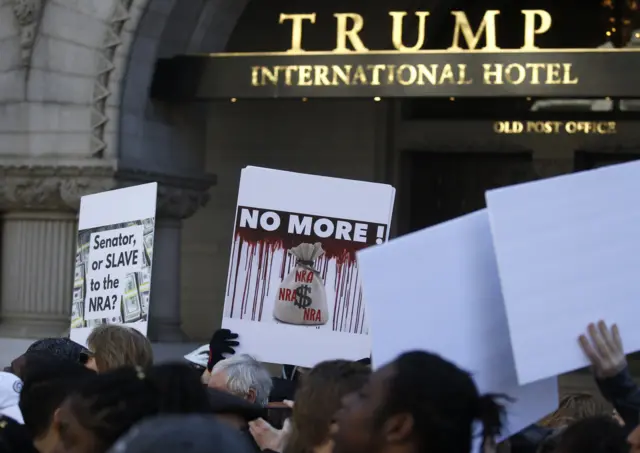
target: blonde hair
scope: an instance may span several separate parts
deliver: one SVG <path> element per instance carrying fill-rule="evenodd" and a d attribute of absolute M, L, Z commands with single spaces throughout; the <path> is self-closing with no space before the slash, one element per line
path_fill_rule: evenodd
<path fill-rule="evenodd" d="M 96 365 L 99 372 L 103 372 L 126 366 L 138 366 L 143 368 L 147 368 L 151 366 L 153 362 L 153 353 L 151 344 L 147 338 L 135 329 L 118 325 L 100 325 L 92 331 L 87 340 L 87 344 L 95 359 Z"/>
<path fill-rule="evenodd" d="M 560 428 L 566 426 L 571 423 L 589 417 L 607 415 L 612 415 L 612 410 L 603 399 L 594 397 L 591 393 L 572 393 L 564 395 L 560 400 L 559 407 L 556 411 L 541 420 L 538 425 L 549 428 Z"/>

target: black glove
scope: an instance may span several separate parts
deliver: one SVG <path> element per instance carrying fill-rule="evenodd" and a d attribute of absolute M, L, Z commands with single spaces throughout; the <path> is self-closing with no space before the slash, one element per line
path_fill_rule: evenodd
<path fill-rule="evenodd" d="M 215 331 L 211 338 L 209 345 L 209 358 L 207 366 L 208 371 L 211 371 L 214 365 L 225 358 L 223 354 L 227 353 L 230 354 L 235 354 L 234 347 L 238 346 L 239 342 L 234 340 L 238 338 L 238 334 L 233 333 L 228 329 L 220 329 Z"/>

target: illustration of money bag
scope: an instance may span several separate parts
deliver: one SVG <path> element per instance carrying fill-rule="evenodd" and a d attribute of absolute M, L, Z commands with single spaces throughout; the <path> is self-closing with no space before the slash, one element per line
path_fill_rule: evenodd
<path fill-rule="evenodd" d="M 279 288 L 274 308 L 274 318 L 284 323 L 299 325 L 325 325 L 329 319 L 328 307 L 326 299 L 326 292 L 324 284 L 318 270 L 314 269 L 315 261 L 324 254 L 321 243 L 310 244 L 302 243 L 287 252 L 295 258 L 295 267 L 284 279 Z"/>

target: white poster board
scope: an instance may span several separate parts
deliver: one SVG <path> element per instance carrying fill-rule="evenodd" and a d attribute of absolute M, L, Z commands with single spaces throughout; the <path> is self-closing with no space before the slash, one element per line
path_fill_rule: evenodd
<path fill-rule="evenodd" d="M 222 326 L 238 334 L 240 345 L 235 351 L 250 353 L 261 361 L 312 367 L 320 361 L 339 358 L 356 360 L 370 356 L 370 341 L 355 254 L 359 249 L 387 241 L 395 193 L 393 186 L 252 167 L 242 170 L 233 236 Z"/>
<path fill-rule="evenodd" d="M 524 384 L 587 366 L 588 362 L 579 348 L 578 336 L 585 332 L 588 324 L 602 319 L 608 323 L 617 323 L 620 328 L 626 353 L 640 350 L 640 331 L 637 327 L 640 309 L 640 161 L 488 191 L 486 195 L 493 238 L 519 382 Z"/>
<path fill-rule="evenodd" d="M 101 324 L 122 324 L 135 328 L 146 335 L 147 331 L 155 222 L 157 183 L 146 184 L 82 197 L 80 208 L 74 281 L 70 338 L 76 342 L 86 346 L 86 340 L 92 329 Z"/>
<path fill-rule="evenodd" d="M 515 402 L 507 404 L 507 429 L 502 435 L 512 435 L 555 410 L 558 404 L 557 380 L 553 378 L 520 387 L 517 381 L 486 210 L 483 210 L 394 240 L 380 247 L 373 247 L 358 253 L 373 340 L 373 366 L 378 367 L 393 360 L 402 353 L 413 350 L 425 350 L 439 355 L 471 373 L 481 393 L 502 393 L 515 398 Z"/>

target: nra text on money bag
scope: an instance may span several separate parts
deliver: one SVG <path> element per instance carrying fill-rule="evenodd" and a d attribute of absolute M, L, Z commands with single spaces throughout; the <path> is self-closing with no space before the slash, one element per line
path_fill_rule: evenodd
<path fill-rule="evenodd" d="M 143 249 L 144 245 L 142 224 L 119 229 L 95 232 L 91 234 L 89 245 L 89 265 L 87 271 L 87 295 L 85 301 L 85 319 L 96 319 L 116 317 L 120 316 L 122 299 L 125 288 L 124 280 L 127 274 L 141 271 L 144 264 Z"/>

